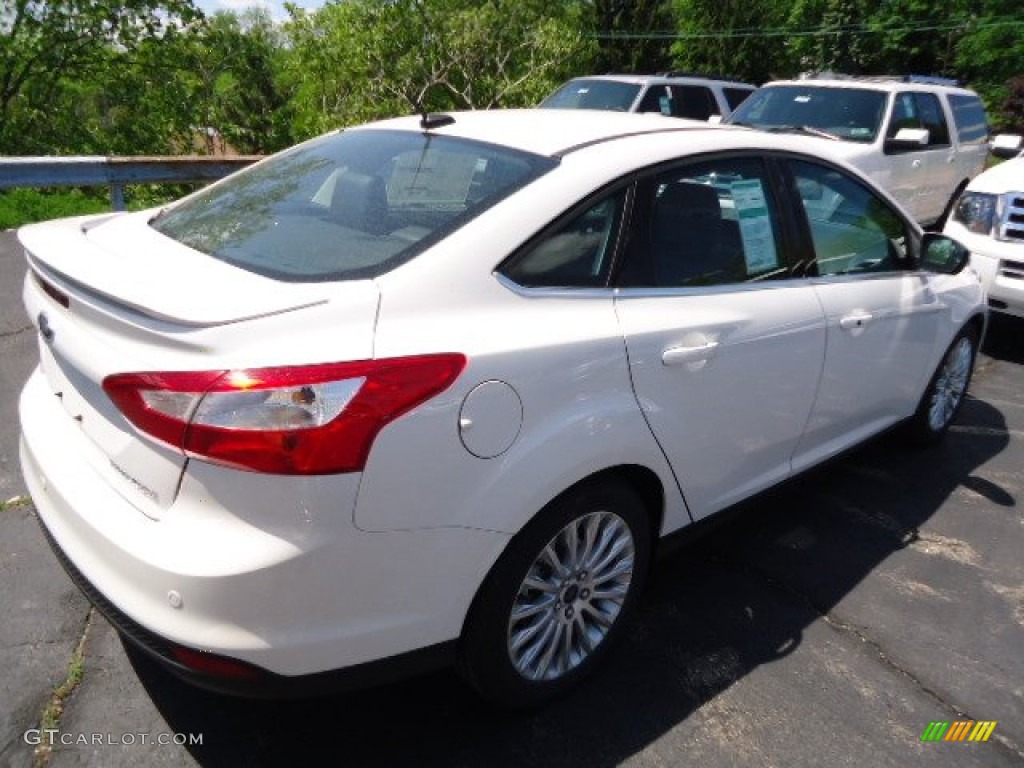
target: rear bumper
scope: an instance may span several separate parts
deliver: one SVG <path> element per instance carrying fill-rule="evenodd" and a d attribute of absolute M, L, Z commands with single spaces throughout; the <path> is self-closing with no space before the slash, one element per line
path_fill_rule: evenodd
<path fill-rule="evenodd" d="M 210 675 L 190 668 L 179 661 L 172 653 L 173 644 L 144 628 L 121 611 L 86 579 L 58 545 L 44 523 L 40 522 L 40 527 L 56 558 L 76 586 L 127 642 L 176 676 L 193 685 L 219 693 L 254 698 L 298 698 L 358 689 L 386 683 L 445 667 L 455 662 L 456 642 L 452 641 L 343 669 L 296 676 L 279 675 L 263 669 L 253 668 L 254 677 L 244 679 Z"/>
<path fill-rule="evenodd" d="M 291 687 L 306 694 L 322 672 L 350 668 L 356 678 L 372 676 L 358 666 L 442 645 L 457 638 L 476 587 L 509 537 L 491 532 L 449 529 L 367 534 L 356 529 L 352 521 L 359 475 L 296 478 L 243 473 L 191 461 L 177 499 L 159 521 L 148 518 L 83 459 L 82 436 L 37 371 L 26 385 L 20 401 L 22 470 L 41 523 L 59 559 L 88 597 L 125 636 L 176 671 L 202 685 L 246 694 L 249 681 L 204 680 L 176 661 L 170 649 L 174 645 L 236 659 L 266 671 L 254 687 L 286 693 Z M 427 650 L 426 657 L 444 656 Z"/>

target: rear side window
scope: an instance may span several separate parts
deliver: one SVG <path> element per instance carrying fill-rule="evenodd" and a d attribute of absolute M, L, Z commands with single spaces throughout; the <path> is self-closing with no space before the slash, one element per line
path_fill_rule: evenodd
<path fill-rule="evenodd" d="M 960 143 L 983 143 L 988 140 L 989 130 L 987 116 L 981 101 L 977 97 L 965 95 L 949 95 L 949 100 Z"/>
<path fill-rule="evenodd" d="M 607 282 L 624 207 L 625 189 L 620 189 L 588 204 L 544 235 L 536 243 L 501 267 L 499 272 L 520 285 L 530 287 L 600 287 Z"/>
<path fill-rule="evenodd" d="M 734 110 L 749 96 L 754 92 L 752 89 L 728 88 L 723 88 L 723 93 L 730 110 Z"/>
<path fill-rule="evenodd" d="M 197 250 L 251 272 L 288 282 L 313 282 L 371 278 L 405 262 L 557 164 L 554 160 L 484 143 L 415 132 L 379 130 L 356 130 L 324 136 L 296 147 L 238 173 L 171 208 L 150 222 L 156 230 Z"/>

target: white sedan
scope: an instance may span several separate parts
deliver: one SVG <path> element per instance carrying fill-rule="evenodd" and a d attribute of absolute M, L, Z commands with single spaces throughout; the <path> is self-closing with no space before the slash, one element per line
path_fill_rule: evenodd
<path fill-rule="evenodd" d="M 19 232 L 29 266 L 23 300 L 38 329 L 41 361 L 20 398 L 22 467 L 42 526 L 70 575 L 119 630 L 179 674 L 207 687 L 240 693 L 295 693 L 452 660 L 483 696 L 508 705 L 534 705 L 572 686 L 607 653 L 633 608 L 658 540 L 901 423 L 921 442 L 942 437 L 963 399 L 986 320 L 983 292 L 958 242 L 921 231 L 887 195 L 846 165 L 805 154 L 802 139 L 650 116 L 543 110 L 415 116 L 334 132 L 281 153 L 161 210 L 93 216 L 27 226 Z"/>

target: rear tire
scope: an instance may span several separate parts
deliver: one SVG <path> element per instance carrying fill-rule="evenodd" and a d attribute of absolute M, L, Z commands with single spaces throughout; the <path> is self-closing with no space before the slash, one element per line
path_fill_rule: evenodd
<path fill-rule="evenodd" d="M 913 443 L 923 446 L 936 443 L 942 439 L 959 412 L 970 383 L 978 346 L 978 332 L 972 327 L 966 327 L 955 337 L 930 381 L 915 413 L 908 425 L 909 436 Z"/>
<path fill-rule="evenodd" d="M 636 602 L 650 560 L 651 540 L 650 521 L 640 497 L 626 484 L 605 480 L 578 486 L 552 502 L 513 539 L 480 588 L 471 608 L 459 646 L 458 667 L 464 678 L 488 701 L 512 708 L 536 706 L 570 689 L 590 673 L 616 641 Z"/>

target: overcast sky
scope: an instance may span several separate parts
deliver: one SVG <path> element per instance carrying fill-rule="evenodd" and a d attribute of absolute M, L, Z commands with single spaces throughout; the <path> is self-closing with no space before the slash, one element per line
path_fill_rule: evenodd
<path fill-rule="evenodd" d="M 206 13 L 211 14 L 221 10 L 242 11 L 251 6 L 267 8 L 275 20 L 285 20 L 287 15 L 284 9 L 284 0 L 196 0 L 195 4 Z M 291 0 L 295 5 L 310 9 L 320 8 L 326 0 Z"/>

